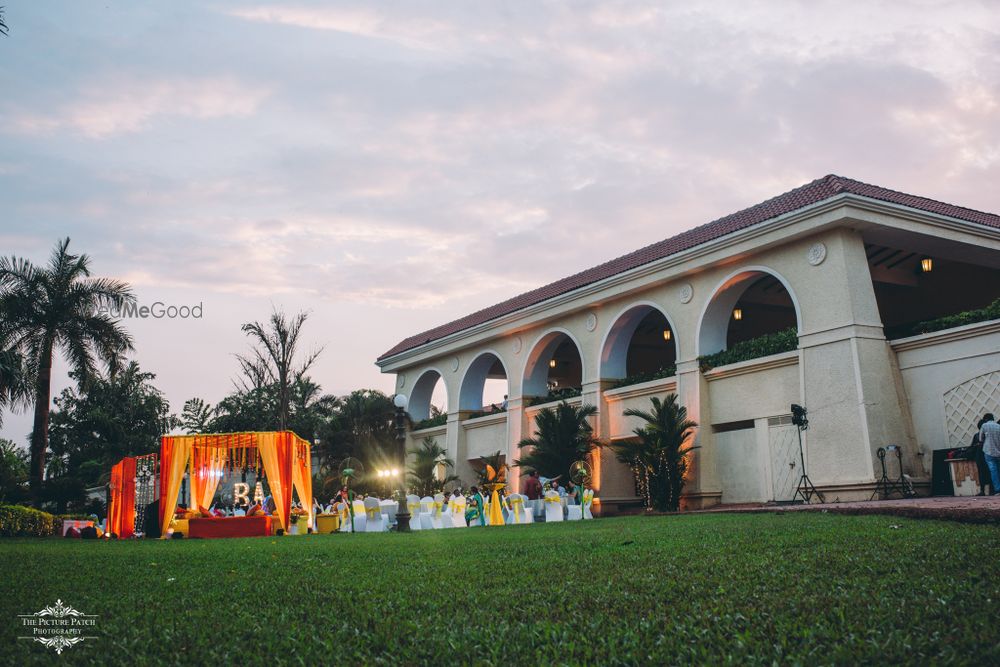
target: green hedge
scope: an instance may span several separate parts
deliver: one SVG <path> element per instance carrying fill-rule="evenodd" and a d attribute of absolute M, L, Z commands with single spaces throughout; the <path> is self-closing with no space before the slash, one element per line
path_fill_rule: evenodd
<path fill-rule="evenodd" d="M 442 414 L 435 417 L 429 418 L 413 423 L 412 430 L 419 430 L 447 424 L 447 414 Z"/>
<path fill-rule="evenodd" d="M 676 373 L 676 366 L 672 365 L 653 371 L 641 373 L 636 373 L 614 383 L 610 388 L 614 389 L 641 383 L 664 378 L 673 377 Z"/>
<path fill-rule="evenodd" d="M 888 337 L 894 339 L 949 329 L 966 325 L 1000 318 L 1000 299 L 998 299 L 985 308 L 963 312 L 913 324 L 897 327 L 890 331 Z"/>
<path fill-rule="evenodd" d="M 550 391 L 546 396 L 541 396 L 531 397 L 526 405 L 531 406 L 543 404 L 551 402 L 560 401 L 580 396 L 582 393 L 582 389 L 569 387 Z"/>
<path fill-rule="evenodd" d="M 773 334 L 768 334 L 738 343 L 725 350 L 712 354 L 700 356 L 698 359 L 701 370 L 705 372 L 716 367 L 776 354 L 794 350 L 798 348 L 798 340 L 796 328 L 790 328 Z"/>
<path fill-rule="evenodd" d="M 0 537 L 41 536 L 54 535 L 61 526 L 61 520 L 51 514 L 30 508 L 17 505 L 0 505 Z"/>

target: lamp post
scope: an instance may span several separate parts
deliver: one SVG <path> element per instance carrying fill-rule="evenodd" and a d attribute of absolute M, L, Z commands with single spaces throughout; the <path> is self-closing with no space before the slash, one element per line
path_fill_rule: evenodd
<path fill-rule="evenodd" d="M 396 514 L 397 524 L 397 532 L 410 532 L 410 516 L 407 505 L 405 476 L 406 462 L 406 408 L 409 400 L 402 394 L 396 394 L 392 400 L 396 409 L 395 417 L 396 437 L 399 448 L 399 469 L 402 475 L 400 480 L 401 496 Z"/>

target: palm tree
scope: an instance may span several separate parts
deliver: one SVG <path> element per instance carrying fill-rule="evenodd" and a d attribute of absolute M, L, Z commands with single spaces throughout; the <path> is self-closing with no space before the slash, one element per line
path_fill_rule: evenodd
<path fill-rule="evenodd" d="M 12 257 L 0 258 L 0 319 L 7 327 L 10 347 L 24 354 L 34 377 L 34 420 L 31 441 L 30 485 L 33 504 L 39 504 L 47 448 L 51 390 L 51 371 L 54 352 L 61 350 L 81 383 L 87 383 L 96 370 L 96 361 L 104 362 L 110 372 L 119 366 L 124 353 L 133 349 L 131 337 L 111 314 L 136 301 L 131 289 L 124 281 L 91 277 L 89 256 L 71 254 L 68 250 L 70 238 L 58 242 L 47 266 L 35 266 L 29 261 Z"/>
<path fill-rule="evenodd" d="M 278 422 L 280 430 L 288 428 L 292 385 L 306 373 L 322 352 L 322 348 L 307 355 L 303 362 L 295 364 L 302 327 L 308 317 L 308 312 L 301 312 L 289 320 L 283 312 L 275 309 L 266 325 L 256 321 L 242 325 L 242 331 L 247 334 L 256 345 L 251 356 L 236 355 L 245 374 L 275 386 L 277 391 Z"/>
<path fill-rule="evenodd" d="M 593 428 L 587 420 L 598 412 L 596 406 L 588 405 L 576 407 L 564 401 L 554 407 L 541 410 L 535 417 L 536 436 L 532 438 L 525 438 L 518 443 L 518 448 L 531 448 L 529 452 L 516 461 L 515 465 L 524 469 L 529 473 L 535 469 L 541 475 L 553 478 L 567 474 L 570 466 L 574 461 L 586 459 L 601 442 L 593 436 Z"/>
<path fill-rule="evenodd" d="M 17 350 L 8 347 L 5 341 L 6 337 L 3 331 L 0 331 L 0 427 L 3 423 L 3 409 L 21 410 L 29 405 L 32 392 L 32 380 L 29 368 L 25 362 L 23 355 Z"/>
<path fill-rule="evenodd" d="M 657 397 L 651 397 L 652 410 L 627 409 L 623 415 L 641 418 L 646 424 L 634 430 L 637 439 L 609 444 L 619 461 L 631 467 L 636 478 L 637 489 L 644 498 L 647 506 L 659 511 L 677 511 L 688 466 L 687 454 L 697 447 L 686 445 L 693 435 L 697 423 L 687 418 L 687 409 L 678 403 L 676 394 L 670 394 L 662 401 Z"/>
<path fill-rule="evenodd" d="M 421 496 L 431 496 L 442 491 L 446 485 L 459 479 L 454 474 L 446 475 L 439 479 L 437 473 L 439 466 L 443 465 L 445 469 L 454 468 L 454 461 L 446 456 L 447 452 L 432 438 L 427 437 L 423 440 L 420 446 L 410 449 L 407 453 L 412 459 L 407 474 L 411 491 Z"/>
<path fill-rule="evenodd" d="M 179 422 L 179 426 L 187 434 L 198 434 L 208 432 L 209 426 L 216 411 L 211 405 L 199 398 L 192 398 L 185 402 Z"/>

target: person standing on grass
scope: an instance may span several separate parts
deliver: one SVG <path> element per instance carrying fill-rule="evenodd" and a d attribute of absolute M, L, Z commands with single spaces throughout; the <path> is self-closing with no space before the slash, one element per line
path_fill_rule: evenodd
<path fill-rule="evenodd" d="M 539 479 L 537 470 L 532 470 L 525 481 L 524 488 L 524 493 L 529 501 L 541 498 L 543 493 L 541 481 Z"/>
<path fill-rule="evenodd" d="M 980 440 L 982 444 L 984 457 L 991 476 L 992 486 L 992 495 L 1000 495 L 1000 426 L 991 412 L 983 416 L 984 421 L 980 430 Z"/>

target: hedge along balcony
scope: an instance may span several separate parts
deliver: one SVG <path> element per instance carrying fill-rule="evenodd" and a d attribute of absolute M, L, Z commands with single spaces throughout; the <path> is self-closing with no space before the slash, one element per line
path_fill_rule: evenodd
<path fill-rule="evenodd" d="M 798 341 L 797 332 L 793 327 L 773 334 L 768 334 L 738 343 L 725 350 L 715 353 L 698 357 L 700 369 L 703 373 L 716 367 L 791 351 L 798 348 Z"/>
<path fill-rule="evenodd" d="M 672 377 L 676 375 L 676 366 L 671 365 L 653 371 L 637 373 L 631 375 L 614 383 L 609 389 L 615 389 L 651 381 Z"/>
<path fill-rule="evenodd" d="M 538 396 L 529 398 L 527 405 L 529 407 L 542 404 L 574 398 L 582 395 L 582 388 L 564 388 L 551 391 L 546 396 Z"/>
<path fill-rule="evenodd" d="M 892 340 L 949 329 L 990 320 L 1000 319 L 1000 299 L 997 299 L 985 308 L 963 312 L 934 319 L 895 327 L 887 330 L 887 338 Z"/>
<path fill-rule="evenodd" d="M 447 424 L 448 414 L 442 414 L 437 416 L 415 422 L 412 426 L 412 430 L 415 431 L 446 425 Z"/>

